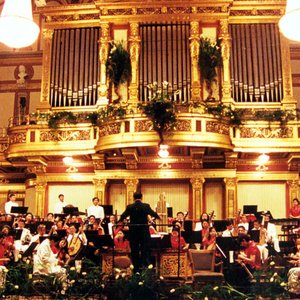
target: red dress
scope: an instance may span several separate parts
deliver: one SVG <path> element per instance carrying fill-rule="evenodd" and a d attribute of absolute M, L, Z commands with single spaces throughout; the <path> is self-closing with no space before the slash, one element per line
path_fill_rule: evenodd
<path fill-rule="evenodd" d="M 300 205 L 297 205 L 290 208 L 290 215 L 294 217 L 300 217 Z"/>
<path fill-rule="evenodd" d="M 250 240 L 249 245 L 244 251 L 247 257 L 248 258 L 249 258 L 254 255 L 255 255 L 255 259 L 254 263 L 251 263 L 249 264 L 252 269 L 259 269 L 261 266 L 261 255 L 259 250 L 255 242 L 251 241 Z"/>
<path fill-rule="evenodd" d="M 178 245 L 181 250 L 186 244 L 185 240 L 181 235 L 180 240 L 178 236 L 171 236 L 171 245 L 172 249 L 178 249 Z M 179 242 L 179 246 L 178 244 Z"/>

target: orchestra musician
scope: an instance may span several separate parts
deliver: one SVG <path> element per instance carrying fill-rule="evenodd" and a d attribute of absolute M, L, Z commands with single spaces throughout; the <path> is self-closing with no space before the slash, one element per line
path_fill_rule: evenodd
<path fill-rule="evenodd" d="M 47 275 L 54 274 L 63 285 L 66 284 L 66 280 L 67 278 L 66 273 L 66 269 L 59 265 L 59 261 L 56 254 L 51 250 L 56 247 L 59 240 L 59 237 L 56 235 L 51 235 L 50 237 L 45 239 L 40 245 L 33 259 L 33 274 L 42 274 Z"/>
<path fill-rule="evenodd" d="M 238 226 L 243 226 L 245 229 L 247 234 L 249 230 L 249 223 L 246 215 L 244 214 L 243 213 L 240 217 L 240 223 L 239 221 Z"/>
<path fill-rule="evenodd" d="M 89 207 L 88 206 L 87 212 L 87 216 L 90 217 L 92 215 L 98 220 L 101 222 L 105 217 L 104 208 L 98 203 L 100 202 L 98 197 L 93 197 L 92 199 L 93 205 Z"/>
<path fill-rule="evenodd" d="M 18 259 L 19 253 L 22 253 L 26 251 L 29 246 L 30 240 L 31 242 L 32 237 L 31 233 L 29 229 L 25 228 L 25 219 L 21 218 L 18 218 L 17 221 L 17 227 L 15 231 L 17 232 L 21 232 L 21 233 L 18 239 L 15 239 L 14 244 L 14 257 L 16 262 Z M 16 236 L 18 236 L 17 233 Z"/>
<path fill-rule="evenodd" d="M 266 236 L 267 242 L 268 244 L 272 244 L 276 252 L 280 252 L 279 242 L 276 229 L 275 224 L 271 223 L 270 220 L 270 213 L 268 212 L 264 214 L 264 228 L 266 228 L 267 232 L 267 238 Z"/>
<path fill-rule="evenodd" d="M 187 215 L 180 211 L 181 212 L 177 212 L 176 217 L 173 221 L 172 223 L 174 228 L 175 227 L 180 228 L 181 232 L 182 231 L 186 230 L 184 228 L 184 222 Z"/>
<path fill-rule="evenodd" d="M 268 257 L 269 255 L 269 252 L 267 248 L 267 242 L 266 244 L 267 236 L 267 231 L 258 219 L 253 222 L 253 227 L 251 230 L 251 232 L 255 231 L 259 231 L 258 239 L 257 243 L 257 247 L 259 248 L 261 255 L 261 259 L 263 263 Z"/>
<path fill-rule="evenodd" d="M 252 274 L 255 270 L 259 270 L 261 267 L 261 255 L 259 250 L 256 244 L 253 240 L 251 240 L 249 235 L 240 235 L 238 239 L 239 244 L 241 248 L 241 250 L 238 254 L 236 261 L 241 267 L 239 270 L 239 272 L 243 271 L 244 275 L 240 274 L 241 275 L 243 279 L 251 279 L 253 278 Z"/>
<path fill-rule="evenodd" d="M 172 249 L 178 249 L 178 248 L 182 250 L 187 250 L 189 246 L 186 242 L 183 236 L 181 236 L 181 234 L 179 238 L 179 234 L 180 229 L 178 228 L 173 228 L 171 234 L 171 245 Z"/>
<path fill-rule="evenodd" d="M 293 204 L 291 208 L 290 207 L 289 216 L 291 218 L 300 218 L 300 201 L 296 198 L 293 199 Z"/>
<path fill-rule="evenodd" d="M 210 227 L 208 233 L 209 234 L 203 237 L 202 235 L 202 248 L 206 250 L 215 250 L 216 248 L 216 244 L 217 232 L 215 228 L 214 227 Z"/>
<path fill-rule="evenodd" d="M 64 200 L 64 196 L 63 194 L 59 194 L 58 199 L 60 200 L 55 204 L 54 213 L 57 214 L 62 214 L 63 212 L 63 208 L 67 206 L 68 205 Z"/>
<path fill-rule="evenodd" d="M 5 212 L 6 214 L 10 214 L 11 212 L 11 208 L 13 207 L 17 207 L 19 206 L 17 202 L 16 201 L 16 195 L 14 193 L 10 193 L 9 196 L 8 200 L 5 204 Z"/>
<path fill-rule="evenodd" d="M 68 253 L 73 259 L 79 255 L 84 246 L 87 246 L 88 241 L 83 229 L 83 226 L 78 225 L 75 223 L 69 225 L 67 238 L 68 248 Z M 80 226 L 78 229 L 78 233 L 77 231 L 77 227 Z"/>
<path fill-rule="evenodd" d="M 1 251 L 2 258 L 6 258 L 5 259 L 4 261 L 9 262 L 7 261 L 13 260 L 14 256 L 13 254 L 14 246 L 14 240 L 11 234 L 11 230 L 10 226 L 6 225 L 5 224 L 2 228 L 1 233 L 1 241 L 0 241 L 2 246 Z"/>
<path fill-rule="evenodd" d="M 114 242 L 115 250 L 120 251 L 125 251 L 129 252 L 130 251 L 130 247 L 129 242 L 126 238 L 125 240 L 125 236 L 122 230 L 119 230 L 116 235 L 114 239 Z"/>
<path fill-rule="evenodd" d="M 209 224 L 209 226 L 212 226 L 212 222 L 213 214 L 215 212 L 213 212 L 209 215 L 208 213 L 204 212 L 203 212 L 200 217 L 200 222 L 196 222 L 195 226 L 194 231 L 201 231 L 202 229 L 202 223 L 203 221 L 207 221 Z"/>
<path fill-rule="evenodd" d="M 235 229 L 233 225 L 233 222 L 231 220 L 227 220 L 226 223 L 226 231 L 225 229 L 222 233 L 222 237 L 230 237 L 235 236 Z"/>

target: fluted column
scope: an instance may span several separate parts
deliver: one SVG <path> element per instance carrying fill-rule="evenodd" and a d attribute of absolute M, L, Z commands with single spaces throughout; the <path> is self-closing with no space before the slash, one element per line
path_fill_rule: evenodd
<path fill-rule="evenodd" d="M 43 54 L 43 59 L 42 64 L 43 66 L 41 86 L 42 86 L 41 93 L 41 97 L 40 102 L 37 108 L 40 111 L 46 111 L 48 110 L 52 107 L 49 103 L 50 88 L 51 64 L 52 43 L 53 35 L 54 31 L 51 29 L 43 29 L 42 31 L 43 45 L 44 43 Z"/>
<path fill-rule="evenodd" d="M 100 86 L 98 90 L 98 98 L 97 105 L 100 106 L 105 106 L 108 102 L 108 89 L 106 71 L 106 63 L 109 53 L 109 43 L 111 39 L 109 31 L 110 28 L 109 23 L 105 22 L 100 24 L 101 28 L 100 46 L 99 48 L 100 70 Z"/>
<path fill-rule="evenodd" d="M 201 98 L 200 93 L 201 95 L 201 91 L 200 80 L 198 63 L 199 57 L 200 37 L 199 26 L 199 22 L 195 21 L 190 22 L 191 28 L 190 45 L 191 67 L 191 101 L 194 102 L 200 102 Z"/>
<path fill-rule="evenodd" d="M 237 209 L 237 179 L 235 178 L 224 178 L 226 194 L 225 195 L 225 204 L 226 202 L 225 209 L 225 218 L 232 218 L 236 215 Z"/>
<path fill-rule="evenodd" d="M 124 182 L 126 186 L 126 202 L 125 204 L 127 205 L 133 202 L 133 195 L 135 191 L 136 193 L 138 182 L 139 184 L 139 180 L 135 178 L 131 178 L 133 179 L 128 179 L 124 180 Z"/>
<path fill-rule="evenodd" d="M 129 39 L 130 45 L 130 55 L 132 72 L 132 76 L 129 88 L 129 98 L 128 102 L 130 106 L 133 105 L 133 106 L 138 103 L 138 85 L 139 77 L 138 79 L 139 71 L 138 73 L 139 68 L 138 59 L 139 61 L 140 48 L 140 44 L 141 40 L 140 38 L 138 28 L 139 30 L 139 23 L 137 22 L 131 22 L 130 25 L 130 35 Z"/>
<path fill-rule="evenodd" d="M 291 180 L 287 181 L 287 184 L 289 188 L 289 193 L 290 205 L 292 205 L 292 200 L 296 198 L 298 198 L 299 192 L 299 180 Z"/>
<path fill-rule="evenodd" d="M 199 178 L 192 178 L 190 181 L 192 185 L 192 193 L 193 197 L 192 201 L 193 205 L 193 215 L 192 217 L 194 220 L 199 218 L 203 209 L 203 185 L 205 181 L 205 178 L 203 177 Z"/>
<path fill-rule="evenodd" d="M 35 187 L 36 191 L 35 201 L 36 205 L 35 215 L 39 215 L 37 216 L 43 217 L 45 213 L 45 205 L 46 193 L 47 183 L 45 182 L 37 182 Z"/>
<path fill-rule="evenodd" d="M 223 71 L 221 75 L 222 79 L 221 81 L 222 85 L 222 102 L 225 104 L 229 104 L 233 103 L 233 100 L 231 96 L 230 72 L 230 65 L 229 61 L 230 57 L 231 39 L 228 30 L 228 20 L 226 19 L 222 19 L 224 20 L 220 20 L 220 36 L 219 36 L 222 41 L 221 44 L 221 49 L 223 64 Z"/>
<path fill-rule="evenodd" d="M 290 51 L 289 42 L 282 34 L 281 36 L 281 50 L 282 64 L 283 86 L 283 92 L 282 107 L 285 109 L 295 109 L 296 107 L 297 102 L 294 98 L 293 94 L 292 77 L 291 70 L 290 55 Z"/>
<path fill-rule="evenodd" d="M 105 179 L 94 179 L 93 181 L 95 189 L 95 196 L 99 198 L 99 204 L 106 204 L 105 201 L 105 191 L 107 180 Z"/>

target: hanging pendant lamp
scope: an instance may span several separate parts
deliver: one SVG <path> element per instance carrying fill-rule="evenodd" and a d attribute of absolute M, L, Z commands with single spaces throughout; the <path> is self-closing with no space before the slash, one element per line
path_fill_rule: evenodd
<path fill-rule="evenodd" d="M 300 23 L 300 1 L 298 0 L 287 0 L 286 8 L 286 12 L 285 13 L 282 17 L 279 22 L 279 27 L 282 34 L 287 38 L 291 40 L 298 41 L 300 41 L 300 33 L 299 29 Z"/>
<path fill-rule="evenodd" d="M 20 48 L 29 46 L 35 42 L 37 38 L 40 31 L 39 26 L 33 21 L 31 0 L 5 0 L 2 12 L 0 18 L 0 42 L 12 48 Z"/>

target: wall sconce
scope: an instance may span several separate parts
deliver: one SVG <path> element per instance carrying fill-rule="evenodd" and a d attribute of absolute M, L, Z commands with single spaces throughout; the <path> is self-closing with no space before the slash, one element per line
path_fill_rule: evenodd
<path fill-rule="evenodd" d="M 31 0 L 5 0 L 1 14 L 0 19 L 0 42 L 12 48 L 20 48 L 29 46 L 34 43 L 38 36 L 40 31 L 39 26 L 33 21 L 32 10 L 32 5 Z"/>
<path fill-rule="evenodd" d="M 300 41 L 299 24 L 300 26 L 300 1 L 298 0 L 287 0 L 286 9 L 285 13 L 281 18 L 279 22 L 279 26 L 280 30 L 285 37 L 291 40 L 298 41 Z"/>

